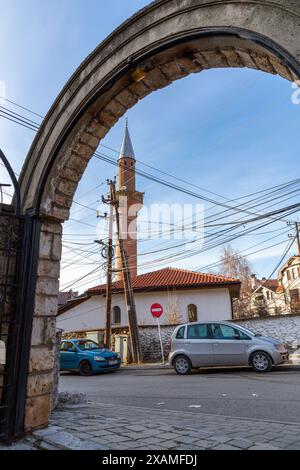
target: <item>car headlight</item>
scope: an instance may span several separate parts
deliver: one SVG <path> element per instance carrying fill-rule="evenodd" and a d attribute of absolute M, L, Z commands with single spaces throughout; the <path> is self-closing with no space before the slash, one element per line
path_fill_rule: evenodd
<path fill-rule="evenodd" d="M 280 344 L 279 344 L 274 347 L 280 352 L 285 353 L 287 350 L 285 346 L 286 345 Z"/>
<path fill-rule="evenodd" d="M 117 359 L 121 359 L 121 356 L 118 352 L 117 355 Z"/>
<path fill-rule="evenodd" d="M 94 361 L 98 362 L 102 362 L 104 361 L 105 363 L 106 359 L 101 356 L 94 356 Z"/>

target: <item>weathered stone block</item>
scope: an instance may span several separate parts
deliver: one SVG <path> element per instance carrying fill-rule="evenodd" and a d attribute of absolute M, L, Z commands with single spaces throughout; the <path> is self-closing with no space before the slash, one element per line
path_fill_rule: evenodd
<path fill-rule="evenodd" d="M 69 216 L 69 210 L 70 209 L 59 206 L 58 206 L 55 204 L 53 204 L 51 212 L 52 216 L 63 222 L 67 220 L 68 220 Z"/>
<path fill-rule="evenodd" d="M 40 258 L 48 259 L 51 257 L 52 241 L 53 237 L 52 233 L 45 232 L 41 232 L 39 248 L 39 254 Z"/>
<path fill-rule="evenodd" d="M 283 63 L 278 60 L 274 58 L 270 57 L 269 60 L 272 65 L 272 67 L 276 70 L 277 74 L 290 81 L 293 81 L 293 77 L 289 68 L 284 65 Z"/>
<path fill-rule="evenodd" d="M 59 184 L 57 189 L 64 194 L 68 196 L 73 196 L 77 187 L 77 184 L 71 181 L 67 180 L 61 180 Z"/>
<path fill-rule="evenodd" d="M 229 66 L 230 67 L 240 67 L 238 68 L 244 67 L 244 64 L 240 57 L 237 53 L 235 49 L 222 49 L 220 52 L 224 55 L 226 59 Z"/>
<path fill-rule="evenodd" d="M 72 201 L 72 197 L 67 197 L 66 195 L 56 192 L 54 198 L 54 202 L 59 206 L 67 207 L 69 209 L 71 208 L 73 200 Z"/>
<path fill-rule="evenodd" d="M 57 296 L 49 296 L 45 295 L 37 294 L 35 300 L 35 309 L 34 311 L 36 316 L 54 316 L 54 318 L 57 314 L 58 304 Z"/>
<path fill-rule="evenodd" d="M 51 394 L 46 395 L 28 398 L 26 401 L 25 414 L 25 431 L 29 431 L 40 427 L 47 426 L 50 413 L 51 409 Z"/>
<path fill-rule="evenodd" d="M 54 235 L 53 237 L 53 241 L 51 253 L 51 259 L 56 261 L 60 261 L 61 258 L 62 246 L 61 236 L 59 235 Z"/>
<path fill-rule="evenodd" d="M 173 60 L 160 65 L 159 66 L 159 67 L 163 73 L 170 81 L 174 81 L 179 79 L 188 75 L 188 72 L 182 69 L 179 64 L 177 60 Z"/>
<path fill-rule="evenodd" d="M 89 133 L 85 132 L 83 132 L 80 137 L 81 141 L 86 144 L 90 145 L 92 147 L 97 147 L 99 143 L 99 138 Z"/>
<path fill-rule="evenodd" d="M 112 100 L 106 105 L 105 110 L 111 113 L 116 116 L 120 117 L 125 114 L 125 113 L 127 109 L 119 102 L 115 100 Z"/>
<path fill-rule="evenodd" d="M 34 372 L 49 371 L 53 368 L 54 360 L 54 354 L 55 352 L 54 347 L 50 347 L 44 345 L 39 347 L 32 347 L 30 352 L 29 371 L 30 373 Z"/>
<path fill-rule="evenodd" d="M 256 63 L 255 62 L 252 58 L 249 52 L 244 50 L 238 49 L 236 49 L 236 52 L 240 58 L 242 63 L 244 64 L 244 67 L 255 69 L 257 69 L 258 68 Z"/>
<path fill-rule="evenodd" d="M 195 56 L 185 56 L 177 59 L 179 64 L 182 69 L 188 73 L 196 73 L 203 70 L 203 68 Z"/>
<path fill-rule="evenodd" d="M 75 173 L 83 173 L 83 172 L 86 168 L 87 165 L 89 161 L 89 159 L 82 158 L 80 155 L 76 155 L 74 154 L 68 159 L 67 166 L 68 164 L 68 168 L 72 169 Z"/>
<path fill-rule="evenodd" d="M 156 90 L 160 88 L 164 88 L 166 86 L 171 83 L 171 81 L 167 79 L 167 78 L 162 72 L 159 68 L 154 68 L 153 70 L 149 71 L 143 81 L 151 90 Z"/>
<path fill-rule="evenodd" d="M 228 67 L 228 64 L 226 59 L 219 51 L 215 50 L 208 50 L 206 51 L 202 51 L 201 53 L 204 58 L 211 68 L 219 68 Z"/>
<path fill-rule="evenodd" d="M 277 73 L 275 69 L 273 68 L 271 63 L 269 62 L 268 57 L 261 56 L 257 54 L 253 53 L 251 53 L 251 56 L 253 60 L 256 64 L 259 70 L 266 72 L 266 73 L 275 74 Z"/>
<path fill-rule="evenodd" d="M 31 375 L 28 377 L 27 386 L 27 396 L 28 398 L 40 395 L 49 394 L 50 394 L 52 390 L 53 380 L 53 376 L 52 372 L 48 372 L 50 373 L 43 374 Z"/>
<path fill-rule="evenodd" d="M 58 261 L 52 261 L 41 259 L 38 263 L 38 276 L 43 276 L 56 279 L 59 278 L 60 269 L 60 265 Z"/>
<path fill-rule="evenodd" d="M 86 131 L 99 139 L 101 139 L 106 135 L 109 130 L 110 129 L 105 126 L 104 126 L 100 123 L 98 119 L 94 118 L 89 124 L 86 128 Z"/>
<path fill-rule="evenodd" d="M 44 345 L 45 327 L 45 322 L 43 317 L 35 317 L 34 315 L 33 319 L 32 332 L 31 345 L 34 346 Z"/>
<path fill-rule="evenodd" d="M 70 168 L 65 166 L 63 169 L 63 176 L 64 178 L 73 182 L 77 183 L 80 177 L 81 176 L 77 174 L 79 173 L 74 170 L 76 169 Z"/>
<path fill-rule="evenodd" d="M 99 120 L 101 124 L 109 128 L 110 128 L 117 122 L 118 118 L 118 117 L 109 112 L 105 109 L 101 111 L 98 117 Z"/>
<path fill-rule="evenodd" d="M 51 317 L 46 319 L 45 318 L 44 338 L 44 344 L 48 344 L 53 345 L 55 344 L 56 334 L 56 319 Z"/>
<path fill-rule="evenodd" d="M 37 283 L 36 290 L 36 294 L 40 294 L 48 296 L 57 296 L 59 291 L 59 283 L 58 279 L 50 279 L 38 278 Z"/>
<path fill-rule="evenodd" d="M 138 101 L 138 97 L 134 94 L 129 91 L 131 90 L 125 89 L 119 93 L 116 97 L 116 100 L 122 104 L 126 109 L 130 108 L 135 105 Z"/>
<path fill-rule="evenodd" d="M 51 221 L 43 221 L 41 228 L 41 232 L 47 232 L 57 234 L 62 234 L 62 226 L 60 223 L 56 223 Z"/>
<path fill-rule="evenodd" d="M 128 89 L 137 96 L 141 99 L 151 93 L 152 90 L 141 81 L 139 82 L 133 82 L 133 83 L 129 85 Z"/>

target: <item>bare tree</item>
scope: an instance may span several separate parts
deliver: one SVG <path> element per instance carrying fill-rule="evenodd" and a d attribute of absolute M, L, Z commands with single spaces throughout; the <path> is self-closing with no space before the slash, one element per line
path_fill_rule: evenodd
<path fill-rule="evenodd" d="M 177 296 L 175 292 L 168 292 L 168 303 L 166 307 L 166 314 L 168 322 L 168 324 L 173 325 L 177 325 L 183 323 L 183 318 L 181 314 Z"/>
<path fill-rule="evenodd" d="M 241 285 L 240 298 L 235 300 L 233 304 L 234 314 L 235 317 L 246 317 L 251 315 L 250 303 L 250 299 L 252 291 L 251 268 L 247 258 L 236 251 L 229 245 L 224 247 L 220 259 L 221 263 L 220 272 L 224 275 L 233 278 L 240 279 Z"/>

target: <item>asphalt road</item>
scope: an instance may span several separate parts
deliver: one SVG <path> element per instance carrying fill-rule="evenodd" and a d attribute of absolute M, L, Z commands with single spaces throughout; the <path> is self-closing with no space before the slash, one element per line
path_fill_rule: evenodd
<path fill-rule="evenodd" d="M 101 403 L 158 409 L 182 411 L 200 414 L 205 413 L 234 417 L 273 420 L 289 423 L 300 423 L 300 366 L 285 365 L 275 368 L 272 372 L 265 374 L 257 374 L 246 368 L 216 369 L 194 371 L 190 376 L 177 376 L 172 369 L 141 369 L 123 368 L 116 372 L 86 377 L 70 373 L 63 373 L 60 378 L 60 390 L 65 391 L 85 393 L 89 401 Z"/>

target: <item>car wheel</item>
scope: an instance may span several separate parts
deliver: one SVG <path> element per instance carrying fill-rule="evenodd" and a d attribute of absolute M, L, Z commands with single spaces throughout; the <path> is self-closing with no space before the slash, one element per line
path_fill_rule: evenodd
<path fill-rule="evenodd" d="M 250 363 L 253 370 L 257 372 L 268 372 L 271 370 L 272 366 L 272 360 L 270 356 L 266 353 L 261 351 L 257 351 L 251 356 Z"/>
<path fill-rule="evenodd" d="M 191 370 L 192 368 L 190 360 L 186 357 L 182 355 L 176 357 L 173 364 L 174 366 L 174 368 L 177 374 L 182 375 L 187 375 L 191 373 Z"/>
<path fill-rule="evenodd" d="M 82 362 L 79 367 L 79 372 L 81 376 L 88 376 L 92 375 L 92 371 L 93 372 L 91 364 L 87 361 L 83 362 Z"/>

